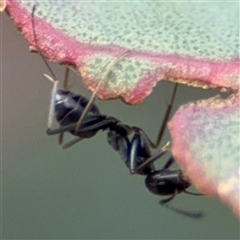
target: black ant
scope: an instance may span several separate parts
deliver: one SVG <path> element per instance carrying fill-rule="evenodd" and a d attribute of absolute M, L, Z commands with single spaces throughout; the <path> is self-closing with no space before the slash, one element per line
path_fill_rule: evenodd
<path fill-rule="evenodd" d="M 131 127 L 131 131 L 135 133 L 130 141 L 129 135 L 122 135 L 117 131 L 111 129 L 108 133 L 108 143 L 117 151 L 129 170 L 131 174 L 146 175 L 145 184 L 148 190 L 152 193 L 161 196 L 170 196 L 170 197 L 159 202 L 162 205 L 178 213 L 193 218 L 201 218 L 204 214 L 201 212 L 195 212 L 195 213 L 179 209 L 168 205 L 169 202 L 174 199 L 177 194 L 184 192 L 188 194 L 201 196 L 203 194 L 197 193 L 193 193 L 185 190 L 192 185 L 181 169 L 175 170 L 169 170 L 170 166 L 174 163 L 175 159 L 171 156 L 161 170 L 155 170 L 153 163 L 164 155 L 167 151 L 167 144 L 158 152 L 154 155 L 151 154 L 150 147 L 155 148 L 159 145 L 170 114 L 176 93 L 177 88 L 177 84 L 176 84 L 173 92 L 171 101 L 166 112 L 164 120 L 160 129 L 156 144 L 152 143 L 143 130 L 137 127 Z"/>
<path fill-rule="evenodd" d="M 78 137 L 63 145 L 63 149 L 69 147 L 85 138 L 93 137 L 99 130 L 108 131 L 107 136 L 108 142 L 114 150 L 118 152 L 132 174 L 146 175 L 145 184 L 149 191 L 158 195 L 170 195 L 170 197 L 159 202 L 161 204 L 181 214 L 194 218 L 200 218 L 203 213 L 194 213 L 178 209 L 171 207 L 167 204 L 178 194 L 182 192 L 195 195 L 200 195 L 202 194 L 192 193 L 186 190 L 191 184 L 187 178 L 181 170 L 170 170 L 169 167 L 175 162 L 172 156 L 161 170 L 155 170 L 153 163 L 164 155 L 168 151 L 164 146 L 161 151 L 154 155 L 151 154 L 150 148 L 158 148 L 169 118 L 176 93 L 178 84 L 176 84 L 173 92 L 171 101 L 167 109 L 163 123 L 160 129 L 156 143 L 153 143 L 148 137 L 143 130 L 137 127 L 131 127 L 121 123 L 118 119 L 101 114 L 97 106 L 93 103 L 97 90 L 95 91 L 90 100 L 82 96 L 78 95 L 66 90 L 58 89 L 59 80 L 58 82 L 53 72 L 41 52 L 38 48 L 37 39 L 35 31 L 34 17 L 35 5 L 32 12 L 32 23 L 35 41 L 37 50 L 51 73 L 52 77 L 47 76 L 54 84 L 52 94 L 47 133 L 48 135 L 61 134 L 68 132 Z M 55 129 L 51 129 L 53 114 L 61 127 Z M 126 52 L 124 52 L 110 65 L 114 65 Z M 110 66 L 103 78 L 99 83 L 97 89 L 110 70 Z M 130 139 L 130 133 L 133 133 L 133 137 Z"/>

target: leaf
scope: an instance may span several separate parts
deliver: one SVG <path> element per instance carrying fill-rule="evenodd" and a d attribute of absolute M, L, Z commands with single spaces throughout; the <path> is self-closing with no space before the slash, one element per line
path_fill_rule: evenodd
<path fill-rule="evenodd" d="M 94 90 L 104 74 L 109 64 L 122 54 L 126 53 L 115 65 L 108 75 L 108 80 L 103 83 L 98 91 L 99 97 L 106 99 L 120 97 L 126 102 L 132 104 L 140 103 L 148 95 L 159 80 L 166 79 L 177 81 L 190 85 L 195 85 L 205 87 L 216 87 L 237 89 L 239 80 L 238 33 L 238 3 L 230 2 L 208 2 L 203 4 L 194 2 L 164 2 L 158 1 L 146 2 L 142 1 L 138 2 L 86 1 L 82 2 L 56 1 L 23 1 L 9 0 L 6 9 L 31 45 L 35 46 L 31 18 L 32 6 L 36 5 L 35 19 L 36 25 L 35 29 L 39 47 L 45 56 L 52 60 L 73 65 L 79 72 L 89 89 Z"/>
<path fill-rule="evenodd" d="M 240 147 L 240 107 L 239 94 L 237 95 L 231 95 L 228 99 L 224 100 L 217 97 L 195 103 L 182 106 L 174 116 L 169 125 L 173 140 L 172 151 L 173 154 L 197 188 L 204 193 L 208 195 L 217 196 L 225 202 L 231 205 L 236 214 L 240 215 L 240 210 L 239 206 L 240 198 L 240 183 L 239 179 L 240 171 L 239 163 L 240 157 L 239 151 Z"/>
<path fill-rule="evenodd" d="M 227 99 L 215 98 L 183 106 L 174 117 L 169 126 L 173 140 L 172 153 L 191 180 L 200 190 L 209 195 L 218 196 L 224 201 L 232 206 L 233 210 L 240 216 L 239 203 L 239 110 L 239 6 L 239 2 L 220 1 L 199 2 L 189 1 L 185 2 L 143 1 L 134 2 L 126 1 L 117 2 L 107 1 L 86 1 L 82 2 L 60 1 L 27 1 L 8 0 L 6 10 L 32 46 L 36 46 L 33 36 L 31 12 L 34 4 L 37 8 L 35 14 L 36 32 L 39 48 L 45 56 L 54 61 L 70 64 L 76 68 L 88 88 L 94 91 L 98 83 L 106 73 L 110 64 L 115 63 L 108 73 L 107 78 L 98 90 L 98 96 L 104 99 L 121 97 L 126 103 L 137 104 L 144 100 L 150 93 L 158 81 L 165 79 L 203 88 L 218 88 L 222 90 L 232 90 L 234 94 Z"/>

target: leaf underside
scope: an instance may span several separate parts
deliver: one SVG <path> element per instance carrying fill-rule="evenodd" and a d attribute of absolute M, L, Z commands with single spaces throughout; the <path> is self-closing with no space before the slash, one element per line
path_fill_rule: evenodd
<path fill-rule="evenodd" d="M 172 138 L 172 153 L 191 180 L 201 191 L 209 195 L 217 196 L 232 207 L 235 213 L 240 215 L 239 198 L 239 176 L 240 172 L 239 163 L 239 130 L 240 126 L 239 109 L 239 7 L 237 2 L 163 2 L 159 1 L 147 2 L 142 1 L 134 2 L 124 1 L 120 2 L 100 1 L 83 2 L 55 1 L 24 1 L 8 0 L 6 10 L 13 19 L 16 25 L 22 32 L 31 46 L 36 46 L 33 36 L 31 17 L 32 7 L 36 4 L 35 21 L 35 30 L 38 42 L 38 47 L 45 56 L 51 60 L 72 65 L 79 73 L 83 81 L 90 90 L 94 91 L 103 76 L 107 75 L 97 92 L 99 97 L 103 99 L 120 98 L 128 104 L 137 104 L 143 101 L 151 92 L 157 82 L 164 79 L 205 88 L 231 89 L 235 94 L 224 100 L 217 97 L 181 107 L 169 124 Z"/>

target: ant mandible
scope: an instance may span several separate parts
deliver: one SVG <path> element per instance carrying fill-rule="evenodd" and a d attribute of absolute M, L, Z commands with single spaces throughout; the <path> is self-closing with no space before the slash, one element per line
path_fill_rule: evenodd
<path fill-rule="evenodd" d="M 120 55 L 111 65 L 98 85 L 95 92 L 92 96 L 90 100 L 80 95 L 78 95 L 64 89 L 58 89 L 59 82 L 43 55 L 38 47 L 35 29 L 34 15 L 35 5 L 32 11 L 32 23 L 35 43 L 38 52 L 42 58 L 52 77 L 44 75 L 53 82 L 53 87 L 49 113 L 47 135 L 62 134 L 67 131 L 76 136 L 76 138 L 62 145 L 63 149 L 71 146 L 85 138 L 93 137 L 99 130 L 108 130 L 107 136 L 108 142 L 113 149 L 118 152 L 120 156 L 125 163 L 131 174 L 146 175 L 145 184 L 148 190 L 154 194 L 161 195 L 170 195 L 170 197 L 159 202 L 164 206 L 167 207 L 180 214 L 194 218 L 198 218 L 202 217 L 202 212 L 194 213 L 171 207 L 167 204 L 178 194 L 182 192 L 194 195 L 200 195 L 202 194 L 188 192 L 186 189 L 191 186 L 190 182 L 181 170 L 170 170 L 169 167 L 175 162 L 172 156 L 161 170 L 155 170 L 153 163 L 160 158 L 167 152 L 167 148 L 162 148 L 161 151 L 152 156 L 150 148 L 157 148 L 160 143 L 169 118 L 176 93 L 178 84 L 176 84 L 161 127 L 155 144 L 151 141 L 143 130 L 137 127 L 131 127 L 121 123 L 118 119 L 101 114 L 97 106 L 93 103 L 97 90 L 101 83 L 109 73 L 111 68 L 127 51 Z M 60 127 L 55 129 L 51 129 L 54 113 Z M 129 138 L 131 133 L 133 133 L 133 137 Z M 66 87 L 66 82 L 63 83 Z"/>

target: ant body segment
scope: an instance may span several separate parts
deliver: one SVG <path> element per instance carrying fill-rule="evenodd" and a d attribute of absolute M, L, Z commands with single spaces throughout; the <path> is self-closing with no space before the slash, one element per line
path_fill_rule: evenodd
<path fill-rule="evenodd" d="M 202 195 L 189 192 L 186 190 L 191 184 L 190 182 L 181 170 L 169 170 L 174 161 L 173 156 L 169 159 L 162 169 L 156 171 L 153 163 L 169 151 L 164 146 L 160 151 L 153 155 L 151 153 L 150 148 L 157 148 L 160 143 L 169 118 L 176 93 L 178 84 L 175 85 L 170 104 L 168 106 L 165 117 L 159 132 L 156 143 L 151 141 L 143 130 L 135 126 L 131 127 L 121 123 L 118 119 L 101 114 L 98 108 L 93 102 L 98 88 L 109 72 L 111 67 L 107 71 L 102 79 L 99 83 L 97 88 L 90 100 L 80 95 L 74 94 L 66 89 L 58 89 L 59 82 L 38 47 L 35 29 L 34 17 L 35 5 L 32 12 L 32 23 L 35 41 L 37 50 L 47 67 L 52 77 L 44 75 L 53 82 L 53 87 L 49 113 L 47 135 L 62 134 L 68 132 L 77 137 L 61 146 L 66 149 L 85 138 L 90 138 L 97 134 L 99 130 L 107 131 L 107 139 L 109 144 L 114 150 L 118 152 L 131 174 L 146 175 L 145 184 L 150 192 L 157 195 L 166 196 L 171 196 L 168 198 L 160 201 L 160 204 L 167 207 L 180 214 L 194 218 L 200 218 L 203 213 L 194 213 L 171 207 L 167 204 L 178 194 L 182 192 L 194 195 Z M 54 115 L 60 126 L 55 129 L 51 129 L 53 119 Z M 111 65 L 112 67 L 126 52 L 123 52 Z M 66 86 L 66 78 L 63 86 Z M 130 137 L 131 133 L 134 136 Z"/>
<path fill-rule="evenodd" d="M 185 216 L 198 219 L 204 216 L 203 212 L 191 212 L 169 206 L 168 203 L 175 198 L 177 194 L 184 192 L 192 195 L 203 196 L 199 193 L 193 193 L 186 190 L 192 185 L 181 169 L 173 170 L 168 169 L 174 163 L 175 159 L 171 156 L 162 169 L 156 171 L 153 163 L 163 156 L 167 151 L 167 143 L 160 151 L 153 155 L 150 153 L 150 147 L 155 148 L 159 145 L 170 113 L 176 92 L 177 86 L 176 83 L 173 93 L 172 98 L 165 116 L 164 121 L 160 129 L 156 144 L 152 143 L 143 130 L 137 127 L 131 127 L 131 130 L 135 133 L 130 141 L 129 134 L 124 136 L 115 131 L 108 131 L 108 143 L 112 146 L 114 150 L 118 152 L 120 156 L 125 163 L 131 174 L 145 175 L 145 187 L 153 194 L 161 196 L 170 196 L 169 198 L 160 200 L 160 204 L 176 212 Z"/>

